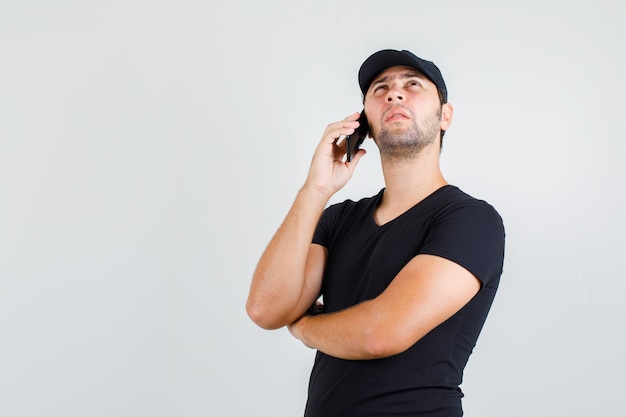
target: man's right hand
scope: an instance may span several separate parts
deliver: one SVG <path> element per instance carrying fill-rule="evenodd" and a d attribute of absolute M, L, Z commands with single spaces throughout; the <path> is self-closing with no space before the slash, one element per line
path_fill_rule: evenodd
<path fill-rule="evenodd" d="M 367 151 L 360 149 L 349 163 L 343 159 L 346 153 L 345 136 L 352 134 L 359 125 L 358 119 L 360 114 L 357 112 L 347 117 L 341 121 L 329 124 L 326 129 L 312 159 L 311 165 L 305 185 L 305 187 L 309 186 L 322 193 L 328 198 L 344 187 L 352 175 L 354 170 L 360 159 Z"/>

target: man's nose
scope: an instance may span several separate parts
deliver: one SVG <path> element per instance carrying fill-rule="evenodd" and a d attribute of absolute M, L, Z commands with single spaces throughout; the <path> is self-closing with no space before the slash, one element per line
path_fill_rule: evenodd
<path fill-rule="evenodd" d="M 399 101 L 403 101 L 404 99 L 404 95 L 401 90 L 394 88 L 392 88 L 388 90 L 386 98 L 388 102 Z"/>

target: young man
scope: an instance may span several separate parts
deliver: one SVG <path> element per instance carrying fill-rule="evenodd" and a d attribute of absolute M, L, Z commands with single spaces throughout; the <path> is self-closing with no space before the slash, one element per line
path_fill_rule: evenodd
<path fill-rule="evenodd" d="M 406 51 L 382 50 L 369 57 L 360 68 L 359 79 L 371 136 L 379 148 L 386 187 L 373 197 L 326 206 L 331 196 L 346 184 L 365 151 L 360 149 L 348 163 L 345 159 L 344 135 L 351 135 L 358 126 L 358 112 L 327 127 L 314 154 L 309 174 L 286 218 L 264 252 L 254 273 L 247 305 L 248 315 L 260 326 L 270 330 L 287 325 L 292 335 L 308 346 L 318 350 L 309 385 L 306 417 L 356 416 L 462 416 L 460 385 L 463 371 L 495 296 L 502 270 L 504 251 L 504 228 L 500 216 L 488 203 L 471 197 L 446 182 L 440 169 L 439 158 L 443 135 L 452 122 L 453 108 L 447 101 L 447 89 L 437 66 Z M 323 306 L 315 303 L 322 294 Z"/>

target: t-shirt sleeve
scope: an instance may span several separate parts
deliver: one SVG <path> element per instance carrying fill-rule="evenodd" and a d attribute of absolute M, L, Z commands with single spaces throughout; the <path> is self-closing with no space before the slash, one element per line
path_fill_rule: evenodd
<path fill-rule="evenodd" d="M 330 232 L 332 229 L 331 220 L 334 216 L 334 212 L 337 210 L 337 206 L 330 206 L 324 210 L 319 220 L 313 235 L 312 243 L 318 244 L 328 248 L 330 243 Z"/>
<path fill-rule="evenodd" d="M 469 200 L 447 209 L 436 218 L 420 252 L 424 254 L 436 255 L 450 260 L 464 267 L 478 278 L 484 286 L 492 279 L 497 279 L 502 273 L 504 250 L 505 232 L 502 219 L 495 209 L 486 202 L 478 200 Z"/>

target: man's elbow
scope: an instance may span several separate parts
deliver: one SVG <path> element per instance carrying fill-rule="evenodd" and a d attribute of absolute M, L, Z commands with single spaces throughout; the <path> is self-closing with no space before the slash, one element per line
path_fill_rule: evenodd
<path fill-rule="evenodd" d="M 379 328 L 372 328 L 367 333 L 363 347 L 367 356 L 373 359 L 377 359 L 390 357 L 403 352 L 408 349 L 412 344 L 405 340 L 389 329 Z"/>
<path fill-rule="evenodd" d="M 258 326 L 266 330 L 274 330 L 284 326 L 284 325 L 288 324 L 281 320 L 271 311 L 262 304 L 251 299 L 248 299 L 246 306 L 246 311 L 250 319 Z"/>

